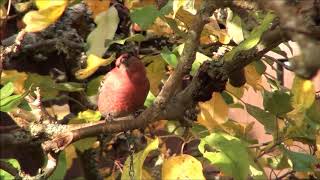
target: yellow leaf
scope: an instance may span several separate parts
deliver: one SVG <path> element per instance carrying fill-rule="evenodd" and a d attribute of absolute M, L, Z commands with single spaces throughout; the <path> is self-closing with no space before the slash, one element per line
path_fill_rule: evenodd
<path fill-rule="evenodd" d="M 209 25 L 205 25 L 205 26 L 201 34 L 201 36 L 203 36 L 209 37 L 213 35 L 218 37 L 220 43 L 227 44 L 229 43 L 231 39 L 229 35 L 227 34 L 225 30 L 221 30 L 218 25 L 215 25 L 214 21 L 217 21 L 213 19 L 211 23 Z M 193 21 L 195 16 L 191 13 L 181 8 L 180 8 L 176 14 L 176 18 L 182 22 L 189 28 L 191 27 Z M 203 37 L 201 38 L 204 39 Z"/>
<path fill-rule="evenodd" d="M 202 165 L 199 160 L 198 160 L 192 156 L 186 154 L 182 154 L 182 155 L 171 157 L 168 159 L 164 161 L 162 168 L 162 179 L 164 180 L 168 180 L 191 179 L 204 180 L 205 178 L 202 171 L 203 170 Z"/>
<path fill-rule="evenodd" d="M 147 76 L 150 82 L 150 91 L 154 94 L 158 94 L 159 90 L 159 86 L 161 82 L 161 80 L 165 78 L 165 72 L 166 72 L 165 68 L 166 64 L 164 60 L 162 59 L 161 55 L 158 55 L 154 56 L 146 56 L 141 60 L 144 62 L 148 62 L 149 65 L 146 68 Z"/>
<path fill-rule="evenodd" d="M 227 121 L 228 113 L 228 107 L 220 93 L 213 93 L 213 97 L 208 101 L 199 103 L 200 111 L 197 118 L 198 122 L 206 127 L 210 130 L 211 130 L 218 127 Z"/>
<path fill-rule="evenodd" d="M 11 82 L 14 84 L 14 92 L 18 94 L 21 94 L 25 92 L 24 86 L 25 82 L 28 77 L 28 75 L 24 72 L 19 72 L 15 70 L 4 70 L 1 75 L 1 79 L 0 83 L 3 84 L 5 84 L 10 81 Z"/>
<path fill-rule="evenodd" d="M 67 2 L 67 0 L 35 0 L 35 3 L 38 9 L 41 10 L 46 9 L 53 6 L 58 6 L 65 5 Z"/>
<path fill-rule="evenodd" d="M 84 0 L 85 4 L 87 4 L 88 8 L 92 11 L 93 17 L 95 17 L 100 13 L 107 10 L 108 9 L 110 4 L 110 0 Z"/>
<path fill-rule="evenodd" d="M 313 103 L 315 99 L 315 88 L 313 82 L 310 80 L 306 80 L 301 78 L 297 76 L 295 76 L 292 87 L 293 98 L 292 105 L 295 109 L 299 109 L 304 110 L 310 107 Z"/>
<path fill-rule="evenodd" d="M 85 69 L 81 69 L 76 72 L 75 73 L 76 78 L 79 79 L 84 79 L 90 76 L 101 66 L 105 66 L 109 64 L 113 61 L 115 57 L 113 56 L 107 59 L 104 59 L 92 54 L 90 54 L 87 59 L 87 67 Z"/>
<path fill-rule="evenodd" d="M 247 84 L 249 84 L 255 91 L 258 90 L 260 91 L 264 89 L 262 83 L 261 75 L 259 74 L 253 64 L 250 64 L 246 66 L 244 70 L 245 70 L 245 76 Z"/>
<path fill-rule="evenodd" d="M 67 168 L 65 169 L 67 169 L 71 168 L 73 161 L 73 160 L 77 158 L 77 155 L 76 150 L 74 146 L 75 145 L 70 145 L 65 149 L 66 157 L 66 162 Z"/>
<path fill-rule="evenodd" d="M 42 1 L 44 0 L 39 0 L 35 2 L 38 2 L 37 6 L 39 7 L 39 11 L 30 11 L 23 17 L 23 21 L 26 25 L 25 30 L 28 32 L 35 32 L 40 31 L 46 28 L 50 25 L 54 23 L 63 13 L 66 7 L 67 7 L 68 1 L 66 0 L 58 0 L 52 1 L 48 0 Z"/>

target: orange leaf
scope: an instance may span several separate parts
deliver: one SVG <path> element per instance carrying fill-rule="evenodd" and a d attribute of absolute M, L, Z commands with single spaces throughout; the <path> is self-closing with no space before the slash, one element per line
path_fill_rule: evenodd
<path fill-rule="evenodd" d="M 93 13 L 93 17 L 97 17 L 95 16 L 102 12 L 107 10 L 108 9 L 110 4 L 110 0 L 85 0 L 84 2 L 86 3 L 88 7 L 92 12 Z"/>

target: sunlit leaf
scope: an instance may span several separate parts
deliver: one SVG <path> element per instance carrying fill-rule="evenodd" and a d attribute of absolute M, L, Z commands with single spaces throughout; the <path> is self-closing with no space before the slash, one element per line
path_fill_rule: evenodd
<path fill-rule="evenodd" d="M 224 100 L 220 93 L 218 93 L 214 92 L 210 100 L 205 102 L 199 102 L 200 112 L 198 115 L 197 121 L 201 124 L 208 128 L 210 130 L 211 130 L 218 127 L 216 126 L 220 126 L 223 123 L 227 121 L 228 113 L 228 106 Z"/>
<path fill-rule="evenodd" d="M 199 160 L 190 155 L 184 154 L 180 155 L 171 157 L 164 161 L 163 165 L 162 166 L 162 178 L 163 180 L 176 179 L 197 179 L 201 180 L 202 179 L 204 180 L 205 178 L 202 171 L 203 171 L 202 165 Z"/>
<path fill-rule="evenodd" d="M 0 169 L 0 179 L 7 180 L 13 180 L 16 178 L 4 170 Z M 10 164 L 15 168 L 19 170 L 21 169 L 19 162 L 15 159 L 0 159 L 2 161 L 6 162 Z"/>
<path fill-rule="evenodd" d="M 246 109 L 248 113 L 262 124 L 263 124 L 266 132 L 269 133 L 273 133 L 276 128 L 276 116 L 256 106 L 250 105 L 251 104 L 246 104 Z"/>
<path fill-rule="evenodd" d="M 100 13 L 107 10 L 108 9 L 110 4 L 110 0 L 84 0 L 85 3 L 92 12 L 93 16 L 94 17 L 95 17 Z"/>
<path fill-rule="evenodd" d="M 168 48 L 164 48 L 161 52 L 161 56 L 166 62 L 168 64 L 174 68 L 176 68 L 178 64 L 178 59 L 175 53 L 171 52 Z"/>
<path fill-rule="evenodd" d="M 0 111 L 4 112 L 8 112 L 19 105 L 23 100 L 24 98 L 28 93 L 28 91 L 23 94 L 17 95 L 15 95 L 9 96 L 3 99 L 1 99 L 0 104 Z"/>
<path fill-rule="evenodd" d="M 229 52 L 224 55 L 224 60 L 229 61 L 230 61 L 233 59 L 234 55 L 242 51 L 248 50 L 256 46 L 260 41 L 260 39 L 263 33 L 267 30 L 268 30 L 271 24 L 271 23 L 275 17 L 275 15 L 271 13 L 268 13 L 265 17 L 262 23 L 258 27 L 254 28 L 250 34 L 250 36 L 239 44 L 239 45 L 234 48 Z"/>
<path fill-rule="evenodd" d="M 149 91 L 146 99 L 144 103 L 144 106 L 149 107 L 153 104 L 154 99 L 157 98 L 152 94 L 153 93 Z"/>
<path fill-rule="evenodd" d="M 211 58 L 199 52 L 196 52 L 196 55 L 194 63 L 192 64 L 192 68 L 190 73 L 191 75 L 195 75 L 195 74 L 202 63 L 207 60 L 210 60 Z M 175 48 L 174 51 L 174 52 L 178 52 L 181 55 L 183 51 L 184 47 L 184 44 L 181 44 Z"/>
<path fill-rule="evenodd" d="M 310 80 L 306 80 L 301 78 L 297 76 L 295 76 L 292 87 L 293 98 L 292 105 L 294 108 L 301 109 L 306 109 L 310 107 L 313 103 L 315 99 L 315 88 L 313 82 Z"/>
<path fill-rule="evenodd" d="M 183 9 L 188 11 L 193 14 L 197 13 L 196 12 L 195 8 L 194 7 L 195 0 L 187 0 L 189 1 L 183 0 L 174 0 L 173 3 L 173 16 L 174 18 L 176 14 L 180 8 L 184 8 Z"/>
<path fill-rule="evenodd" d="M 134 154 L 133 158 L 133 162 L 134 174 L 135 179 L 143 179 L 143 164 L 148 154 L 153 150 L 154 150 L 158 149 L 159 143 L 159 139 L 157 138 L 148 143 L 147 147 L 143 150 L 139 152 Z M 125 180 L 130 179 L 129 173 L 130 169 L 130 158 L 129 156 L 125 162 L 122 175 L 121 178 L 121 180 Z"/>
<path fill-rule="evenodd" d="M 240 17 L 236 15 L 228 8 L 228 14 L 226 23 L 226 27 L 228 34 L 233 40 L 236 44 L 240 44 L 244 39 L 244 37 L 242 29 L 242 22 Z"/>
<path fill-rule="evenodd" d="M 100 120 L 101 118 L 101 113 L 98 111 L 96 111 L 88 109 L 88 110 L 80 112 L 78 114 L 76 117 L 71 119 L 70 122 L 70 123 L 74 124 L 72 123 L 82 123 L 95 122 Z"/>
<path fill-rule="evenodd" d="M 95 22 L 98 26 L 88 35 L 87 39 L 87 43 L 89 47 L 86 53 L 89 57 L 91 54 L 98 57 L 102 57 L 106 50 L 105 44 L 105 40 L 107 39 L 112 40 L 114 37 L 116 30 L 117 30 L 120 19 L 119 20 L 118 12 L 114 6 L 113 6 L 108 9 L 108 10 L 101 13 L 95 17 Z"/>
<path fill-rule="evenodd" d="M 0 89 L 0 100 L 1 100 L 11 95 L 14 91 L 14 87 L 12 82 L 10 82 L 8 83 Z"/>
<path fill-rule="evenodd" d="M 68 0 L 57 0 L 53 1 L 47 0 L 36 0 L 36 3 L 39 9 L 38 11 L 30 11 L 23 17 L 23 21 L 26 25 L 25 30 L 28 32 L 35 32 L 40 31 L 46 28 L 50 25 L 54 23 L 63 13 L 68 4 Z"/>
<path fill-rule="evenodd" d="M 85 79 L 90 76 L 97 71 L 100 66 L 105 66 L 111 63 L 115 58 L 115 56 L 112 56 L 107 59 L 104 59 L 97 56 L 93 54 L 90 54 L 87 59 L 87 65 L 85 69 L 81 69 L 75 72 L 75 75 L 77 79 Z"/>
<path fill-rule="evenodd" d="M 205 158 L 209 160 L 212 164 L 220 169 L 225 174 L 231 176 L 236 180 L 244 180 L 248 178 L 249 172 L 249 157 L 247 149 L 246 144 L 239 139 L 231 136 L 224 133 L 213 133 L 208 136 L 202 139 L 198 147 L 200 152 L 202 153 Z M 210 146 L 210 151 L 206 150 L 206 145 Z"/>

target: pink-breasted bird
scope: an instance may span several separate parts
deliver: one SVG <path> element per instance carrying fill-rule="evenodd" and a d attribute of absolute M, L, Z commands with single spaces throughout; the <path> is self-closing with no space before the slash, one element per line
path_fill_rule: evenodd
<path fill-rule="evenodd" d="M 100 89 L 100 93 L 98 97 L 98 109 L 102 115 L 107 116 L 118 117 L 125 116 L 131 114 L 135 112 L 141 108 L 143 108 L 144 102 L 147 96 L 150 86 L 149 81 L 146 75 L 145 65 L 142 63 L 140 59 L 134 56 L 130 56 L 127 54 L 122 54 L 117 58 L 116 63 L 116 67 L 106 74 L 104 80 Z"/>

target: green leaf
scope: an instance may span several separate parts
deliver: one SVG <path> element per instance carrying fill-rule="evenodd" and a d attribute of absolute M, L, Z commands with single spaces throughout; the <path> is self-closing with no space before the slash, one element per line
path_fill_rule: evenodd
<path fill-rule="evenodd" d="M 243 51 L 249 50 L 255 47 L 260 41 L 261 37 L 266 30 L 268 30 L 271 24 L 271 23 L 275 17 L 275 15 L 271 13 L 268 13 L 265 17 L 263 21 L 259 26 L 252 30 L 249 37 L 243 41 L 236 47 L 224 55 L 224 60 L 227 61 L 231 61 L 235 55 Z"/>
<path fill-rule="evenodd" d="M 153 92 L 149 91 L 146 99 L 144 103 L 144 106 L 149 107 L 153 104 L 154 99 L 157 98 L 151 93 Z"/>
<path fill-rule="evenodd" d="M 218 167 L 221 171 L 227 175 L 232 176 L 236 180 L 245 180 L 248 178 L 249 170 L 249 155 L 246 146 L 246 144 L 239 139 L 231 136 L 224 133 L 212 133 L 212 134 L 202 139 L 198 147 L 200 152 L 202 153 L 204 157 L 208 159 L 212 164 Z M 208 145 L 214 152 L 207 151 L 205 147 Z"/>
<path fill-rule="evenodd" d="M 107 39 L 105 45 L 106 49 L 108 49 L 111 45 L 117 43 L 115 44 L 119 44 L 124 45 L 126 41 L 127 42 L 141 42 L 147 39 L 146 38 L 146 37 L 141 34 L 135 34 L 133 35 L 128 37 L 124 39 L 114 40 Z"/>
<path fill-rule="evenodd" d="M 16 178 L 7 172 L 1 169 L 0 170 L 0 179 L 3 180 L 13 180 Z M 15 159 L 0 159 L 2 161 L 9 163 L 14 167 L 19 170 L 21 169 L 19 162 Z"/>
<path fill-rule="evenodd" d="M 118 12 L 114 6 L 113 6 L 108 9 L 108 10 L 101 13 L 97 15 L 95 19 L 95 24 L 96 22 L 97 26 L 88 36 L 87 39 L 88 46 L 89 48 L 86 53 L 89 56 L 91 54 L 95 55 L 101 58 L 106 50 L 105 44 L 105 40 L 108 39 L 112 40 L 114 37 L 116 30 L 117 30 L 120 19 L 119 20 Z"/>
<path fill-rule="evenodd" d="M 71 119 L 69 123 L 74 124 L 84 123 L 95 122 L 99 121 L 101 118 L 101 113 L 98 111 L 96 111 L 88 109 L 88 110 L 80 112 L 78 114 L 76 117 Z"/>
<path fill-rule="evenodd" d="M 158 149 L 159 143 L 159 139 L 157 138 L 148 143 L 147 147 L 143 150 L 133 155 L 133 163 L 134 175 L 135 179 L 143 179 L 142 172 L 143 164 L 148 154 L 153 150 L 154 150 Z M 130 158 L 129 156 L 125 162 L 122 175 L 121 178 L 121 180 L 125 180 L 130 179 L 129 173 L 130 169 Z"/>
<path fill-rule="evenodd" d="M 5 98 L 0 101 L 0 111 L 4 112 L 8 112 L 19 105 L 23 100 L 24 98 L 29 92 L 28 91 L 23 94 L 19 95 L 13 95 Z"/>
<path fill-rule="evenodd" d="M 257 72 L 261 75 L 265 72 L 267 68 L 265 64 L 264 65 L 263 61 L 254 61 L 253 64 L 254 65 Z"/>
<path fill-rule="evenodd" d="M 149 6 L 145 6 L 145 7 L 133 10 L 130 14 L 130 17 L 133 22 L 139 25 L 141 29 L 145 30 L 149 28 L 148 27 L 152 25 L 156 19 L 158 17 L 161 15 L 160 11 L 153 5 L 147 5 Z"/>
<path fill-rule="evenodd" d="M 167 63 L 174 68 L 176 68 L 178 63 L 178 59 L 175 53 L 171 52 L 166 46 L 161 52 L 161 56 L 166 62 Z"/>
<path fill-rule="evenodd" d="M 8 0 L 0 0 L 0 6 L 4 5 Z"/>
<path fill-rule="evenodd" d="M 320 101 L 314 101 L 313 105 L 309 108 L 308 108 L 306 112 L 306 116 L 312 121 L 317 123 L 320 124 Z"/>
<path fill-rule="evenodd" d="M 25 89 L 28 89 L 32 84 L 32 88 L 31 91 L 34 91 L 36 87 L 39 87 L 41 91 L 41 95 L 43 98 L 44 99 L 49 99 L 54 98 L 58 96 L 58 91 L 56 88 L 56 83 L 49 77 L 51 76 L 44 76 L 37 74 L 33 73 L 29 73 L 28 76 L 27 80 L 25 82 L 25 86 L 24 84 Z"/>
<path fill-rule="evenodd" d="M 74 82 L 67 82 L 63 83 L 58 83 L 56 87 L 59 90 L 63 91 L 72 92 L 83 91 L 84 89 L 83 84 Z"/>
<path fill-rule="evenodd" d="M 87 96 L 92 96 L 97 94 L 98 92 L 98 90 L 101 84 L 101 82 L 103 79 L 104 75 L 100 75 L 102 76 L 98 76 L 88 82 L 86 89 L 86 92 Z"/>
<path fill-rule="evenodd" d="M 14 91 L 14 86 L 12 82 L 10 82 L 8 83 L 0 89 L 0 100 L 1 100 L 11 95 Z"/>
<path fill-rule="evenodd" d="M 198 69 L 203 62 L 211 59 L 211 58 L 199 52 L 196 52 L 196 55 L 194 63 L 192 64 L 192 68 L 190 73 L 191 75 L 195 75 Z M 176 52 L 180 54 L 178 55 L 181 55 L 183 51 L 184 47 L 184 43 L 182 44 L 181 44 L 175 48 L 173 52 Z"/>
<path fill-rule="evenodd" d="M 41 96 L 42 96 L 44 100 L 51 99 L 53 99 L 57 97 L 59 93 L 59 91 L 63 91 L 70 92 L 80 91 L 84 90 L 83 85 L 79 83 L 71 82 L 61 83 L 57 83 L 49 76 L 45 76 L 33 73 L 29 73 L 28 76 L 27 80 L 25 82 L 25 86 L 24 84 L 25 89 L 29 88 L 32 84 L 33 85 L 31 90 L 33 91 L 37 87 L 39 87 L 41 91 Z"/>
<path fill-rule="evenodd" d="M 221 94 L 225 102 L 229 105 L 234 103 L 233 98 L 230 94 L 226 92 L 222 92 Z"/>
<path fill-rule="evenodd" d="M 58 163 L 56 168 L 53 173 L 48 179 L 49 180 L 53 180 L 64 179 L 65 174 L 66 176 L 67 168 L 67 162 L 66 155 L 65 151 L 62 151 L 59 155 L 57 162 Z"/>
<path fill-rule="evenodd" d="M 271 133 L 276 129 L 276 116 L 258 107 L 248 104 L 246 104 L 246 108 L 248 113 L 262 124 L 263 124 L 266 132 L 270 134 Z"/>
<path fill-rule="evenodd" d="M 306 154 L 298 152 L 291 151 L 287 149 L 283 148 L 284 151 L 283 151 L 286 156 L 291 160 L 293 170 L 298 171 L 306 172 L 313 171 L 313 166 L 315 162 L 317 161 L 315 157 L 309 154 Z"/>
<path fill-rule="evenodd" d="M 285 114 L 293 110 L 293 108 L 291 105 L 291 97 L 288 93 L 278 90 L 277 90 L 273 92 L 264 91 L 263 98 L 263 103 L 265 110 L 266 110 L 277 116 Z"/>
<path fill-rule="evenodd" d="M 280 155 L 267 158 L 267 162 L 270 168 L 271 167 L 272 169 L 281 170 L 287 168 L 289 168 L 290 167 L 288 163 L 288 158 L 284 155 L 282 154 Z"/>

